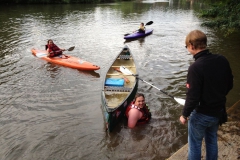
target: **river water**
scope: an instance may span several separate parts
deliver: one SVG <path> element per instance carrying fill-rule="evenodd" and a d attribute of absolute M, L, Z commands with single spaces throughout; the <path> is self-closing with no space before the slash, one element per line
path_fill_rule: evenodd
<path fill-rule="evenodd" d="M 174 101 L 147 84 L 139 81 L 139 91 L 144 93 L 152 113 L 152 118 L 149 124 L 137 126 L 133 129 L 128 129 L 125 121 L 121 122 L 112 133 L 108 133 L 104 130 L 105 125 L 101 108 L 101 88 L 103 77 L 109 66 L 124 45 L 128 45 L 134 55 L 140 77 L 172 95 L 179 98 L 185 98 L 185 87 L 187 70 L 193 59 L 184 46 L 185 37 L 192 29 L 199 29 L 207 33 L 210 51 L 222 54 L 229 60 L 235 77 L 234 82 L 234 89 L 228 94 L 227 107 L 231 106 L 239 100 L 240 76 L 240 53 L 240 35 L 235 35 L 225 38 L 220 32 L 200 26 L 202 20 L 196 16 L 195 11 L 205 7 L 201 3 L 182 0 L 172 0 L 168 1 L 140 1 L 85 5 L 81 4 L 63 5 L 34 5 L 0 6 L 0 100 L 0 160 L 87 160 L 98 159 L 105 160 L 122 159 L 161 160 L 165 159 L 187 143 L 187 127 L 179 123 L 182 107 Z M 68 68 L 52 64 L 31 55 L 31 48 L 43 49 L 48 38 L 53 39 L 56 44 L 63 48 L 76 47 L 73 51 L 65 53 L 82 58 L 101 67 L 100 70 L 88 72 Z M 141 22 L 147 23 L 149 21 L 155 22 L 146 28 L 154 28 L 153 34 L 145 38 L 127 42 L 123 39 L 123 35 L 136 30 Z"/>

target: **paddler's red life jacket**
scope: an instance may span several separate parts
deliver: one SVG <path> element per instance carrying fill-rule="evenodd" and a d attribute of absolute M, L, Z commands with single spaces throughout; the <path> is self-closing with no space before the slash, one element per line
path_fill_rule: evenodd
<path fill-rule="evenodd" d="M 137 109 L 141 112 L 142 112 L 143 116 L 142 115 L 141 119 L 139 119 L 137 123 L 139 124 L 140 123 L 144 123 L 148 122 L 151 118 L 151 114 L 150 110 L 146 104 L 142 107 L 144 108 L 140 108 L 134 105 L 135 102 L 131 102 L 131 103 L 127 108 L 125 114 L 127 118 L 129 117 L 128 113 L 132 108 L 136 108 Z"/>
<path fill-rule="evenodd" d="M 48 49 L 50 54 L 49 58 L 50 57 L 52 57 L 57 56 L 62 54 L 62 50 L 57 46 L 53 43 L 54 44 L 48 44 L 46 45 L 46 49 Z"/>

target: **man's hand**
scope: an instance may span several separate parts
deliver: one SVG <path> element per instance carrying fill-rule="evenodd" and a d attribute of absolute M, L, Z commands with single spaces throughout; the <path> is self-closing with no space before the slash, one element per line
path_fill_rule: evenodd
<path fill-rule="evenodd" d="M 188 119 L 184 118 L 184 116 L 181 116 L 180 119 L 179 119 L 182 124 L 186 124 L 186 123 Z"/>

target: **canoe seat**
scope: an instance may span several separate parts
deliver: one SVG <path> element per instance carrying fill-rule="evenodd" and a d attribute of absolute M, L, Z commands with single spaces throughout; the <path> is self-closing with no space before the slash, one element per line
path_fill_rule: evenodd
<path fill-rule="evenodd" d="M 119 92 L 130 92 L 132 89 L 133 88 L 121 87 L 105 87 L 105 91 Z"/>
<path fill-rule="evenodd" d="M 129 55 L 119 55 L 119 58 L 122 59 L 130 59 L 132 57 Z"/>
<path fill-rule="evenodd" d="M 107 78 L 105 82 L 105 86 L 110 86 L 123 87 L 124 85 L 124 79 L 120 78 Z"/>

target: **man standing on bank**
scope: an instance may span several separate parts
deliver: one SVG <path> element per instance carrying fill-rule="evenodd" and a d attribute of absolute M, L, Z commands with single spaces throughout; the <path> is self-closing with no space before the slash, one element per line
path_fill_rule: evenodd
<path fill-rule="evenodd" d="M 180 123 L 185 124 L 188 120 L 188 160 L 201 160 L 201 149 L 203 137 L 205 139 L 206 149 L 206 160 L 218 160 L 218 155 L 217 134 L 219 123 L 219 118 L 221 114 L 224 110 L 226 101 L 226 96 L 233 86 L 233 77 L 231 69 L 228 60 L 224 56 L 217 54 L 213 54 L 206 48 L 207 44 L 207 37 L 202 31 L 198 30 L 192 30 L 187 36 L 185 42 L 187 50 L 194 56 L 195 62 L 190 66 L 188 70 L 187 81 L 186 88 L 187 86 L 187 95 L 185 105 L 182 112 L 182 116 L 180 118 Z"/>

